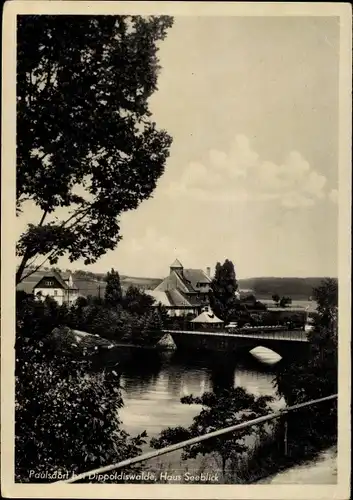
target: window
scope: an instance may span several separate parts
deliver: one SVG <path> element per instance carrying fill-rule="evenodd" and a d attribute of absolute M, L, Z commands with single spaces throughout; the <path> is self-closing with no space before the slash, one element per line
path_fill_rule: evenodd
<path fill-rule="evenodd" d="M 54 292 L 54 296 L 57 296 L 58 292 L 55 288 Z"/>
<path fill-rule="evenodd" d="M 47 281 L 46 285 L 47 283 L 47 286 L 54 286 L 54 281 Z"/>

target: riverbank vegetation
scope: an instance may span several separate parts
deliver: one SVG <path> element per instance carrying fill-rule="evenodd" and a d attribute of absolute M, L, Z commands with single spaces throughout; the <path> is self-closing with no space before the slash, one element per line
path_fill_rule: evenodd
<path fill-rule="evenodd" d="M 93 371 L 88 349 L 86 358 L 74 358 L 51 342 L 53 330 L 59 325 L 71 323 L 72 328 L 89 324 L 89 318 L 116 318 L 124 314 L 139 315 L 144 309 L 146 314 L 151 306 L 149 297 L 136 290 L 131 290 L 124 302 L 118 286 L 119 276 L 113 269 L 107 277 L 108 301 L 93 299 L 91 303 L 80 300 L 71 309 L 59 305 L 51 299 L 40 301 L 21 292 L 17 294 L 16 371 L 16 478 L 21 481 L 31 480 L 25 471 L 57 470 L 75 472 L 85 470 L 139 454 L 147 436 L 143 434 L 132 438 L 121 430 L 118 412 L 123 403 L 119 387 L 119 374 L 113 370 Z M 283 446 L 283 425 L 274 425 L 269 433 L 259 426 L 224 438 L 207 441 L 184 450 L 183 459 L 210 454 L 219 457 L 225 483 L 251 483 L 315 456 L 319 451 L 335 442 L 337 434 L 337 406 L 332 402 L 304 410 L 297 414 L 287 416 L 287 453 Z M 334 281 L 326 280 L 314 293 L 318 306 L 315 328 L 310 334 L 311 346 L 307 356 L 299 360 L 289 360 L 281 365 L 275 379 L 278 394 L 291 405 L 337 392 L 337 287 Z M 157 448 L 247 420 L 270 412 L 270 398 L 255 398 L 240 388 L 225 391 L 220 388 L 213 393 L 206 393 L 198 399 L 190 396 L 181 399 L 182 404 L 201 404 L 203 409 L 189 428 L 168 428 L 162 431 L 159 438 L 152 440 L 151 446 Z M 59 336 L 63 345 L 74 344 L 68 328 L 66 340 L 62 330 Z M 119 295 L 120 304 L 111 306 Z M 249 434 L 255 444 L 248 445 Z M 56 420 L 55 426 L 50 423 L 55 414 Z M 119 453 L 113 443 L 119 443 Z M 70 435 L 76 429 L 75 439 Z M 99 436 L 98 440 L 88 437 Z"/>
<path fill-rule="evenodd" d="M 131 285 L 124 295 L 121 288 L 119 274 L 113 269 L 107 275 L 106 280 L 107 284 L 103 298 L 95 297 L 79 298 L 71 308 L 66 308 L 66 325 L 74 329 L 85 331 L 95 335 L 99 335 L 114 342 L 123 342 L 138 345 L 155 345 L 162 336 L 163 321 L 167 315 L 163 307 L 154 307 L 154 299 Z"/>
<path fill-rule="evenodd" d="M 66 304 L 60 305 L 49 296 L 43 300 L 23 292 L 16 292 L 16 386 L 15 391 L 16 481 L 48 481 L 48 475 L 54 472 L 62 477 L 134 456 L 140 453 L 145 434 L 131 437 L 121 429 L 118 415 L 123 402 L 119 386 L 120 366 L 114 369 L 103 369 L 100 363 L 100 348 L 106 348 L 109 344 L 123 341 L 128 344 L 141 345 L 154 345 L 161 337 L 163 309 L 153 307 L 153 299 L 133 287 L 124 296 L 121 292 L 118 273 L 113 270 L 107 275 L 106 295 L 102 298 L 79 298 L 70 308 Z M 78 343 L 74 330 L 83 330 L 97 336 L 84 336 Z"/>
<path fill-rule="evenodd" d="M 54 472 L 61 477 L 104 465 L 107 463 L 140 454 L 145 434 L 131 437 L 121 429 L 117 410 L 122 407 L 123 402 L 119 386 L 119 374 L 114 370 L 95 370 L 92 357 L 88 354 L 79 357 L 73 356 L 65 349 L 57 350 L 57 344 L 52 342 L 51 332 L 62 312 L 55 302 L 49 299 L 44 302 L 38 301 L 21 293 L 17 295 L 16 342 L 15 397 L 15 467 L 16 481 L 25 482 L 48 482 Z M 74 347 L 69 340 L 59 336 L 64 345 Z"/>
<path fill-rule="evenodd" d="M 182 457 L 185 460 L 198 454 L 218 454 L 221 458 L 224 483 L 252 483 L 290 467 L 299 464 L 315 457 L 323 450 L 337 443 L 337 400 L 331 400 L 316 406 L 308 407 L 290 413 L 276 421 L 268 427 L 266 432 L 256 427 L 218 439 L 206 440 L 185 450 Z M 313 292 L 313 296 L 317 303 L 317 313 L 315 317 L 314 329 L 308 333 L 310 344 L 306 355 L 300 358 L 289 359 L 279 365 L 274 382 L 279 397 L 284 398 L 287 406 L 293 405 L 338 393 L 337 391 L 338 323 L 338 288 L 336 280 L 326 279 Z M 240 387 L 230 391 L 207 393 L 200 398 L 187 397 L 180 400 L 185 404 L 201 404 L 203 408 L 189 428 L 167 428 L 161 432 L 159 438 L 151 440 L 151 447 L 158 448 L 218 429 L 239 423 L 242 419 L 249 420 L 270 410 L 265 399 L 250 397 Z M 255 438 L 249 446 L 244 440 L 245 433 L 251 435 Z"/>
<path fill-rule="evenodd" d="M 269 413 L 270 409 L 269 403 L 273 399 L 268 396 L 256 397 L 248 393 L 242 387 L 228 390 L 222 390 L 215 392 L 206 392 L 200 397 L 186 396 L 180 399 L 182 404 L 198 404 L 203 406 L 203 410 L 193 420 L 192 425 L 188 428 L 179 427 L 173 428 L 167 428 L 162 431 L 159 438 L 151 439 L 151 447 L 157 449 L 214 431 L 250 420 Z M 183 450 L 182 459 L 195 458 L 199 455 L 215 454 L 219 456 L 221 470 L 224 478 L 229 465 L 247 451 L 246 438 L 261 435 L 265 432 L 263 426 L 244 428 L 235 434 L 231 433 L 210 439 L 188 447 Z"/>
<path fill-rule="evenodd" d="M 166 313 L 163 307 L 155 307 L 153 298 L 134 287 L 130 287 L 126 294 L 122 294 L 118 273 L 113 270 L 106 276 L 107 286 L 104 297 L 80 297 L 70 306 L 66 303 L 59 305 L 54 299 L 47 297 L 43 300 L 23 292 L 17 292 L 18 316 L 31 323 L 31 313 L 35 322 L 39 313 L 41 328 L 48 332 L 53 332 L 52 339 L 60 340 L 55 332 L 60 332 L 61 342 L 65 335 L 66 345 L 70 341 L 66 330 L 78 330 L 95 336 L 97 345 L 109 341 L 115 343 L 123 343 L 144 346 L 154 346 L 163 335 L 162 328 Z M 71 332 L 71 343 L 75 343 L 75 335 Z"/>

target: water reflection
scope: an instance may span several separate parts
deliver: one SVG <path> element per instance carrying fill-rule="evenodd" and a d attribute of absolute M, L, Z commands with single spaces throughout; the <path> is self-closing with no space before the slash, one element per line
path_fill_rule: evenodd
<path fill-rule="evenodd" d="M 200 412 L 201 407 L 197 405 L 186 405 L 180 403 L 180 397 L 187 395 L 201 396 L 205 392 L 238 386 L 246 389 L 255 396 L 266 395 L 276 396 L 273 382 L 274 378 L 274 371 L 268 366 L 262 365 L 252 358 L 244 358 L 240 360 L 233 357 L 228 359 L 213 356 L 197 355 L 193 354 L 188 356 L 175 352 L 166 352 L 162 353 L 140 350 L 131 355 L 128 366 L 123 371 L 121 381 L 125 406 L 119 413 L 125 430 L 133 435 L 146 430 L 149 438 L 158 435 L 163 428 L 181 425 L 188 426 L 192 423 L 192 419 Z"/>

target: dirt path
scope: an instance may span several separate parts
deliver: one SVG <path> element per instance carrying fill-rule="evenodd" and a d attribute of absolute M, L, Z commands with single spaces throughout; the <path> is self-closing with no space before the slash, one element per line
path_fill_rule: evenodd
<path fill-rule="evenodd" d="M 293 467 L 274 476 L 261 480 L 258 484 L 337 484 L 337 451 L 336 447 L 332 447 L 319 455 L 315 460 L 304 464 Z"/>

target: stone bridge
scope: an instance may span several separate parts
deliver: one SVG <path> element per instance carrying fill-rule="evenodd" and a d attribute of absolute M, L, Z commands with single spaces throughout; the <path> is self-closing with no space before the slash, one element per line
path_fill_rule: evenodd
<path fill-rule="evenodd" d="M 176 330 L 164 330 L 164 334 L 170 334 L 177 347 L 184 350 L 222 351 L 229 352 L 250 351 L 254 348 L 260 346 L 270 349 L 278 354 L 282 357 L 294 356 L 305 351 L 310 344 L 307 338 L 307 333 L 303 329 L 285 330 L 284 329 L 278 330 L 262 331 L 264 330 L 252 331 L 247 331 L 242 330 L 232 333 L 216 331 Z"/>

